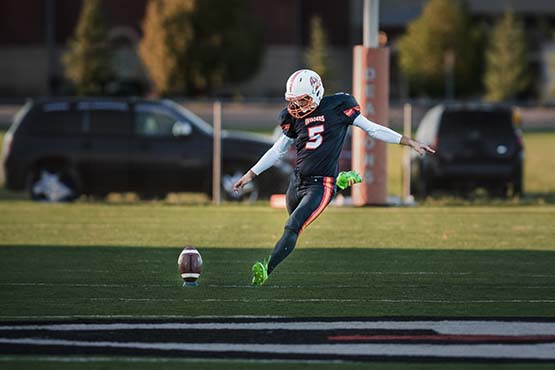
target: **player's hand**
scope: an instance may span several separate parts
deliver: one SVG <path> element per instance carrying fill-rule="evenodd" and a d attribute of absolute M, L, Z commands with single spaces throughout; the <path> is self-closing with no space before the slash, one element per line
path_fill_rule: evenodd
<path fill-rule="evenodd" d="M 428 145 L 424 144 L 412 139 L 408 139 L 406 144 L 414 150 L 420 155 L 424 155 L 425 153 L 429 153 L 434 154 L 435 150 Z"/>
<path fill-rule="evenodd" d="M 233 186 L 233 191 L 236 193 L 240 191 L 245 185 L 253 180 L 256 176 L 256 174 L 252 171 L 250 170 L 240 178 Z"/>

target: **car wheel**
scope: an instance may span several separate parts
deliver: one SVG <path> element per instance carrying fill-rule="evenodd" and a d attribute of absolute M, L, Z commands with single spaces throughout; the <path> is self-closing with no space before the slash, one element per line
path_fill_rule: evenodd
<path fill-rule="evenodd" d="M 233 190 L 233 185 L 242 177 L 245 172 L 240 170 L 232 170 L 228 171 L 224 171 L 222 175 L 221 185 L 222 199 L 230 201 L 244 201 L 253 202 L 257 200 L 259 196 L 259 188 L 258 184 L 256 180 L 252 181 L 244 186 L 239 192 L 235 193 Z"/>
<path fill-rule="evenodd" d="M 41 167 L 31 173 L 29 184 L 29 190 L 31 199 L 35 201 L 50 202 L 70 202 L 75 200 L 80 196 L 79 187 L 79 178 L 76 172 L 68 168 L 60 168 L 58 169 L 46 167 Z"/>

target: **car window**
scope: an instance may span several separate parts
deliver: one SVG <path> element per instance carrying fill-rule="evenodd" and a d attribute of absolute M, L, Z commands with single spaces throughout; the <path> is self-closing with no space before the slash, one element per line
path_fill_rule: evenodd
<path fill-rule="evenodd" d="M 484 135 L 494 135 L 498 137 L 510 137 L 515 135 L 512 123 L 512 114 L 508 111 L 452 111 L 444 113 L 440 130 L 440 136 L 460 137 L 470 132 L 480 133 Z"/>
<path fill-rule="evenodd" d="M 74 135 L 82 133 L 82 113 L 70 110 L 69 103 L 63 102 L 59 103 L 47 103 L 42 106 L 42 111 L 38 117 L 39 117 L 30 128 L 30 133 L 33 135 Z"/>
<path fill-rule="evenodd" d="M 93 135 L 108 136 L 121 136 L 130 135 L 131 131 L 131 125 L 128 105 L 123 102 L 97 101 L 85 101 L 77 103 L 77 110 L 85 112 L 85 117 L 84 121 L 85 131 Z"/>
<path fill-rule="evenodd" d="M 140 136 L 155 137 L 173 137 L 173 129 L 176 122 L 180 120 L 175 114 L 168 109 L 148 104 L 138 104 L 136 107 L 136 118 L 135 133 Z"/>
<path fill-rule="evenodd" d="M 169 107 L 174 109 L 178 113 L 180 117 L 180 121 L 183 120 L 190 123 L 201 131 L 211 136 L 213 130 L 211 126 L 202 119 L 192 112 L 180 105 L 170 100 L 164 100 L 163 103 Z"/>

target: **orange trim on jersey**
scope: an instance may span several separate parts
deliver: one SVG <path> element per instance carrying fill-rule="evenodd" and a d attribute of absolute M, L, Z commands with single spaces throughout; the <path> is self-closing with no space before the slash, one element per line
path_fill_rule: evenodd
<path fill-rule="evenodd" d="M 354 114 L 356 113 L 354 112 L 358 112 L 360 111 L 360 107 L 359 106 L 355 106 L 355 107 L 344 110 L 343 113 L 350 117 Z"/>
<path fill-rule="evenodd" d="M 321 201 L 319 205 L 316 209 L 305 222 L 301 228 L 299 233 L 303 231 L 307 227 L 324 211 L 326 207 L 329 203 L 333 194 L 334 186 L 334 182 L 333 184 L 334 178 L 332 177 L 324 177 L 324 183 L 323 181 L 324 189 L 324 194 Z"/>

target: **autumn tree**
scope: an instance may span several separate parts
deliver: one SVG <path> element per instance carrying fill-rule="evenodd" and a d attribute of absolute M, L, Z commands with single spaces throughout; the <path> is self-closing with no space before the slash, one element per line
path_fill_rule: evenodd
<path fill-rule="evenodd" d="M 155 93 L 159 95 L 178 94 L 192 95 L 213 93 L 227 85 L 243 81 L 253 75 L 260 65 L 263 50 L 259 32 L 248 13 L 245 0 L 228 0 L 224 2 L 216 0 L 150 0 L 147 4 L 147 8 L 143 26 L 144 36 L 140 44 L 139 52 L 154 86 Z"/>
<path fill-rule="evenodd" d="M 62 62 L 65 68 L 64 72 L 67 79 L 74 84 L 79 95 L 98 95 L 103 93 L 105 85 L 112 75 L 111 64 L 111 54 L 107 42 L 106 36 L 107 34 L 106 27 L 103 21 L 99 0 L 84 0 L 75 33 L 68 43 L 68 50 L 62 55 Z"/>
<path fill-rule="evenodd" d="M 412 92 L 433 96 L 439 96 L 444 92 L 446 60 L 454 63 L 454 75 L 457 92 L 463 92 L 475 89 L 480 86 L 480 52 L 479 43 L 480 35 L 478 29 L 472 27 L 467 9 L 457 0 L 430 0 L 424 8 L 421 16 L 409 24 L 407 33 L 401 38 L 398 45 L 400 69 L 409 82 Z"/>
<path fill-rule="evenodd" d="M 499 102 L 511 99 L 526 88 L 529 82 L 527 67 L 524 29 L 522 24 L 514 15 L 512 10 L 508 10 L 500 21 L 496 24 L 491 37 L 489 47 L 486 53 L 486 71 L 484 77 L 484 82 L 486 89 L 486 99 L 490 101 Z"/>
<path fill-rule="evenodd" d="M 308 48 L 305 54 L 305 63 L 308 68 L 318 73 L 322 79 L 328 86 L 333 77 L 332 66 L 330 62 L 331 58 L 330 59 L 327 35 L 323 26 L 321 17 L 317 16 L 312 16 L 310 23 L 310 40 Z"/>

